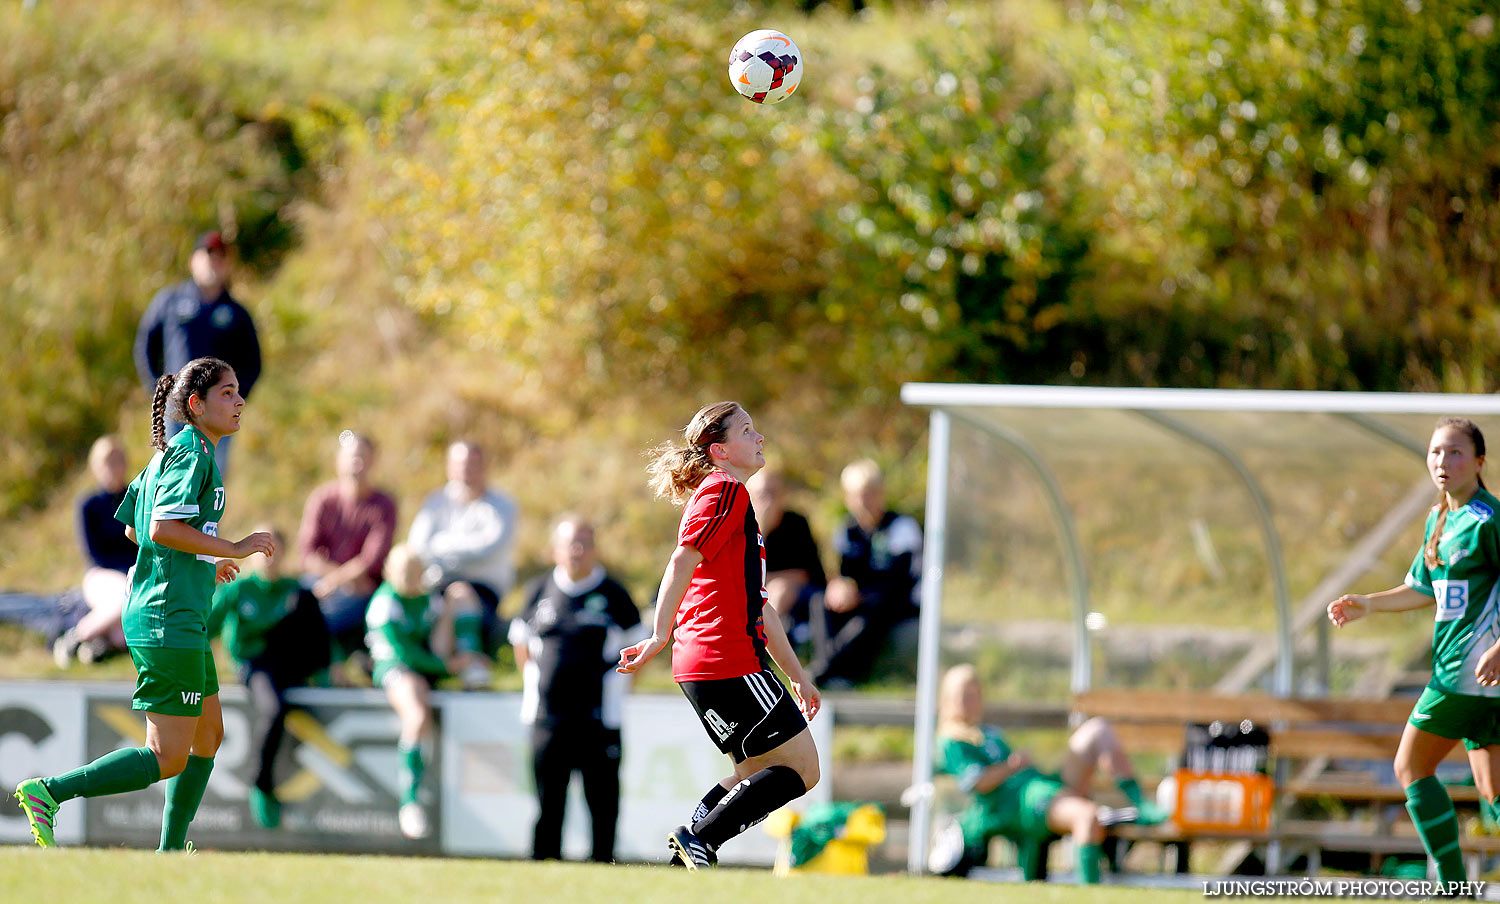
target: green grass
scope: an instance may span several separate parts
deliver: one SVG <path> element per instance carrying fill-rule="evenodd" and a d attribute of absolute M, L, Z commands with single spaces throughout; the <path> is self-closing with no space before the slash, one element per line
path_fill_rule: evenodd
<path fill-rule="evenodd" d="M 727 869 L 703 876 L 665 867 L 540 864 L 503 861 L 313 855 L 201 853 L 193 858 L 132 851 L 76 849 L 53 851 L 0 848 L 0 901 L 34 900 L 40 890 L 46 900 L 83 904 L 159 904 L 163 901 L 210 901 L 216 904 L 275 901 L 279 904 L 318 904 L 355 900 L 367 904 L 434 900 L 454 904 L 547 900 L 602 901 L 612 904 L 662 904 L 679 901 L 774 901 L 778 904 L 858 899 L 863 904 L 921 904 L 927 902 L 1039 901 L 1090 904 L 1094 902 L 1143 901 L 1166 894 L 1186 900 L 1199 893 L 1108 887 L 1089 889 L 1057 885 L 1015 885 L 892 876 L 874 878 L 807 875 L 780 879 L 766 871 Z"/>

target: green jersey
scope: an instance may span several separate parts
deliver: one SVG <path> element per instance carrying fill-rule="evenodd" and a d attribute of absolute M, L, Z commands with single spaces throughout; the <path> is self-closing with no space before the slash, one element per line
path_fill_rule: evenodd
<path fill-rule="evenodd" d="M 1500 601 L 1497 597 L 1497 586 L 1500 582 L 1500 527 L 1495 518 L 1500 501 L 1481 487 L 1468 504 L 1448 514 L 1438 546 L 1439 565 L 1429 570 L 1422 550 L 1418 552 L 1405 581 L 1408 586 L 1435 599 L 1435 624 L 1432 656 L 1433 674 L 1428 686 L 1447 693 L 1500 698 L 1500 687 L 1481 687 L 1473 672 L 1483 652 L 1500 638 Z M 1439 512 L 1430 513 L 1424 535 L 1424 549 L 1435 527 Z"/>
<path fill-rule="evenodd" d="M 225 506 L 224 484 L 214 458 L 214 446 L 190 424 L 170 440 L 165 451 L 159 452 L 128 487 L 115 518 L 134 528 L 139 549 L 122 621 L 128 646 L 197 650 L 208 650 L 206 624 L 213 596 L 216 558 L 177 551 L 152 542 L 149 535 L 153 521 L 179 520 L 204 533 L 216 537 Z"/>
<path fill-rule="evenodd" d="M 237 661 L 247 662 L 261 656 L 265 651 L 269 632 L 294 610 L 303 588 L 296 579 L 284 577 L 269 581 L 258 575 L 250 575 L 220 586 L 215 591 L 207 630 L 210 637 L 222 633 L 226 648 Z"/>
<path fill-rule="evenodd" d="M 938 753 L 938 771 L 956 777 L 961 790 L 976 795 L 973 805 L 962 816 L 965 837 L 982 837 L 989 834 L 1017 834 L 1023 829 L 1022 806 L 1025 789 L 1032 781 L 1045 777 L 1033 767 L 1024 767 L 1006 778 L 1001 784 L 987 792 L 976 792 L 975 787 L 982 774 L 989 766 L 1007 761 L 1013 752 L 999 730 L 991 726 L 983 726 L 981 744 L 950 737 L 941 737 Z"/>
<path fill-rule="evenodd" d="M 443 676 L 448 672 L 443 660 L 432 652 L 428 646 L 431 634 L 440 614 L 440 605 L 427 593 L 411 596 L 399 595 L 387 581 L 377 589 L 367 609 L 367 644 L 379 672 L 380 666 L 398 663 L 422 675 Z"/>

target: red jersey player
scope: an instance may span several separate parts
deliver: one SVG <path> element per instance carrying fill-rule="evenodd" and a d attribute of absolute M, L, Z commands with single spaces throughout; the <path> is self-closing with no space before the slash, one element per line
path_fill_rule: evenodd
<path fill-rule="evenodd" d="M 764 544 L 744 482 L 764 466 L 763 443 L 748 413 L 735 402 L 721 402 L 701 409 L 684 430 L 685 448 L 669 444 L 656 450 L 649 470 L 656 493 L 686 507 L 679 528 L 678 542 L 665 571 L 656 605 L 652 637 L 622 651 L 618 671 L 632 673 L 663 649 L 676 631 L 672 673 L 718 747 L 734 760 L 734 773 L 709 789 L 688 823 L 667 836 L 674 861 L 693 869 L 716 865 L 718 847 L 813 787 L 819 779 L 817 752 L 806 723 L 819 709 L 820 697 L 795 655 L 778 617 L 763 618 L 766 605 Z M 768 654 L 792 684 L 790 693 L 770 668 Z"/>

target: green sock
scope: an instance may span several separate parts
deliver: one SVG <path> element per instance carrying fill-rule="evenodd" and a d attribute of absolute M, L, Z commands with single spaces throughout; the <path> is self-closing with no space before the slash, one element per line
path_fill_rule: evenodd
<path fill-rule="evenodd" d="M 1138 808 L 1144 803 L 1144 799 L 1142 790 L 1135 777 L 1125 777 L 1117 780 L 1117 784 L 1120 789 L 1126 796 L 1132 805 Z"/>
<path fill-rule="evenodd" d="M 1100 880 L 1100 844 L 1075 844 L 1079 882 L 1083 884 L 1098 884 Z"/>
<path fill-rule="evenodd" d="M 1442 784 L 1436 777 L 1428 776 L 1412 783 L 1405 788 L 1407 809 L 1425 848 L 1436 865 L 1438 882 L 1466 882 L 1466 871 L 1460 847 L 1458 822 L 1451 800 Z"/>
<path fill-rule="evenodd" d="M 456 615 L 454 622 L 455 646 L 458 651 L 476 653 L 482 652 L 482 646 L 481 633 L 483 621 L 481 615 L 477 613 Z"/>
<path fill-rule="evenodd" d="M 1500 830 L 1500 797 L 1492 800 L 1481 800 L 1481 822 L 1487 832 L 1493 834 Z"/>
<path fill-rule="evenodd" d="M 203 796 L 214 765 L 214 758 L 189 755 L 184 771 L 168 781 L 166 791 L 166 800 L 163 812 L 163 824 L 159 851 L 180 850 L 185 847 L 187 831 L 196 813 Z"/>
<path fill-rule="evenodd" d="M 141 790 L 160 780 L 160 768 L 155 754 L 149 748 L 140 747 L 113 751 L 82 767 L 54 777 L 42 779 L 43 785 L 57 803 L 76 798 L 89 798 Z"/>
<path fill-rule="evenodd" d="M 398 750 L 402 757 L 402 776 L 405 781 L 401 800 L 403 805 L 416 802 L 418 797 L 418 791 L 424 771 L 424 764 L 420 744 L 409 746 L 399 745 Z"/>

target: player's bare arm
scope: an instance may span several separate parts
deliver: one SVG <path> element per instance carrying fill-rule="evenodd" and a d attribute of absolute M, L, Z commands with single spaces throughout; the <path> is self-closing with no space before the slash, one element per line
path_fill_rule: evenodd
<path fill-rule="evenodd" d="M 622 650 L 617 672 L 628 674 L 633 673 L 663 649 L 669 641 L 677 610 L 691 581 L 694 570 L 703 560 L 703 554 L 693 547 L 682 545 L 675 549 L 665 570 L 654 613 L 652 637 Z"/>

